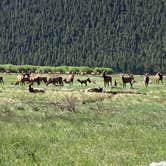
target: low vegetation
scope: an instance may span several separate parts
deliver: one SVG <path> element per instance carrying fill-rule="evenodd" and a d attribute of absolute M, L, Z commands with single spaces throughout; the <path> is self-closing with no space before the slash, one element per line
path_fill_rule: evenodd
<path fill-rule="evenodd" d="M 98 74 L 103 73 L 101 72 L 105 71 L 110 74 L 114 72 L 113 71 L 111 68 L 94 67 L 80 66 L 82 67 L 66 66 L 55 66 L 57 67 L 49 66 L 41 66 L 25 65 L 19 65 L 5 64 L 1 64 L 0 67 L 0 71 L 2 72 L 6 72 L 10 73 L 10 72 L 14 73 L 23 72 L 29 71 L 39 73 L 53 73 L 58 72 L 62 74 L 67 73 L 72 73 L 70 72 L 85 74 L 92 74 L 90 73 Z"/>
<path fill-rule="evenodd" d="M 2 74 L 5 84 L 0 85 L 0 141 L 0 165 L 5 166 L 32 166 L 37 165 L 44 166 L 49 165 L 94 166 L 98 165 L 121 166 L 147 166 L 153 161 L 158 161 L 165 160 L 166 152 L 165 136 L 166 130 L 166 92 L 165 83 L 157 85 L 152 76 L 149 76 L 150 79 L 148 88 L 146 88 L 143 81 L 144 77 L 140 75 L 134 76 L 136 82 L 133 85 L 133 90 L 128 83 L 124 89 L 122 85 L 121 75 L 112 75 L 113 83 L 116 79 L 117 87 L 106 87 L 103 91 L 118 91 L 116 92 L 126 91 L 139 92 L 135 94 L 119 93 L 115 94 L 103 93 L 87 93 L 82 90 L 95 87 L 104 87 L 103 76 L 79 75 L 75 76 L 73 85 L 65 84 L 62 86 L 57 86 L 51 85 L 47 86 L 43 83 L 40 85 L 34 84 L 33 87 L 44 89 L 46 93 L 29 93 L 27 84 L 23 85 L 13 85 L 12 83 L 16 81 L 17 74 Z M 97 84 L 80 85 L 77 79 L 83 80 L 88 78 L 89 76 L 91 80 Z M 51 77 L 51 74 L 44 74 L 44 76 Z M 67 75 L 60 75 L 65 79 Z"/>

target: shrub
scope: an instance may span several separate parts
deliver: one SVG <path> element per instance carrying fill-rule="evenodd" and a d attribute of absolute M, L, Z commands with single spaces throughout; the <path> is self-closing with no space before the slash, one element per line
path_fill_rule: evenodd
<path fill-rule="evenodd" d="M 114 71 L 110 68 L 107 68 L 95 67 L 93 71 L 96 73 L 98 72 L 101 73 L 104 71 L 105 71 L 109 74 L 112 74 L 113 72 Z"/>
<path fill-rule="evenodd" d="M 94 70 L 91 68 L 86 66 L 83 66 L 79 67 L 79 72 L 85 73 L 88 74 L 92 74 L 90 73 Z"/>

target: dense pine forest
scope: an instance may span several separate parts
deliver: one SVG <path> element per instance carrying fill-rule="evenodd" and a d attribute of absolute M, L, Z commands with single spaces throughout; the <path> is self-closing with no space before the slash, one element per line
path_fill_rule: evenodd
<path fill-rule="evenodd" d="M 9 63 L 14 64 L 48 65 L 55 66 L 63 65 L 78 66 L 92 66 L 109 67 L 116 71 L 123 72 L 132 72 L 137 73 L 161 71 L 166 72 L 166 0 L 0 0 L 0 64 L 5 64 Z"/>

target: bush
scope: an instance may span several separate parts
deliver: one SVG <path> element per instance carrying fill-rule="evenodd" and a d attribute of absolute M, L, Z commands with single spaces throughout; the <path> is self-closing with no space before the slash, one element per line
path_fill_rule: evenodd
<path fill-rule="evenodd" d="M 83 66 L 79 67 L 79 72 L 85 73 L 88 74 L 92 74 L 90 73 L 94 70 L 91 68 L 86 66 Z"/>
<path fill-rule="evenodd" d="M 68 71 L 68 67 L 66 66 L 60 66 L 56 67 L 52 70 L 54 70 L 54 72 L 59 72 L 63 74 Z"/>
<path fill-rule="evenodd" d="M 44 73 L 53 72 L 59 72 L 63 74 L 67 72 L 82 73 L 87 74 L 91 74 L 92 72 L 97 73 L 97 72 L 102 73 L 104 71 L 105 71 L 109 74 L 113 73 L 113 70 L 110 68 L 104 68 L 96 67 L 94 68 L 86 66 L 77 67 L 73 66 L 56 66 L 58 67 L 50 66 L 41 66 L 25 65 L 19 65 L 5 64 L 1 64 L 0 67 L 0 72 L 11 72 L 15 73 L 20 72 L 29 72 L 27 71 L 34 72 L 40 72 Z"/>
<path fill-rule="evenodd" d="M 113 72 L 114 71 L 110 68 L 105 68 L 97 67 L 95 68 L 94 68 L 93 72 L 98 73 L 96 72 L 103 73 L 101 72 L 106 71 L 108 75 L 109 74 L 112 74 Z"/>
<path fill-rule="evenodd" d="M 68 68 L 68 72 L 73 73 L 71 72 L 78 73 L 79 73 L 79 67 L 77 67 L 69 66 Z"/>

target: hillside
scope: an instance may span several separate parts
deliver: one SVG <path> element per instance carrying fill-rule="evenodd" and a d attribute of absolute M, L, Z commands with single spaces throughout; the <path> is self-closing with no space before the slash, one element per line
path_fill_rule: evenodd
<path fill-rule="evenodd" d="M 150 72 L 159 71 L 166 72 L 166 2 L 162 0 L 82 0 L 26 0 L 0 0 L 0 64 L 8 63 L 17 64 L 48 65 L 57 66 L 55 65 L 86 66 L 93 66 L 110 67 L 117 71 L 122 71 L 140 73 L 146 71 Z"/>

